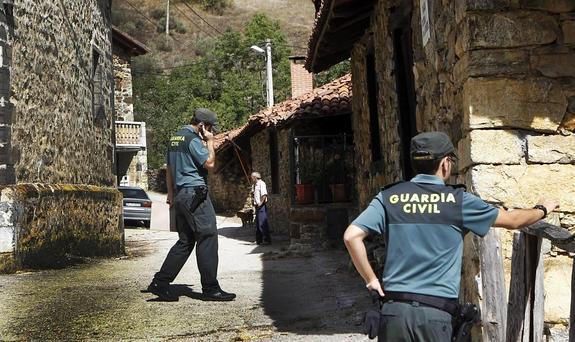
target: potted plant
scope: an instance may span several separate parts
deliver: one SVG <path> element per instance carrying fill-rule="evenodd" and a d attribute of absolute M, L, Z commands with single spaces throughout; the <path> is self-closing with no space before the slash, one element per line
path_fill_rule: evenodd
<path fill-rule="evenodd" d="M 346 193 L 345 182 L 345 169 L 344 162 L 340 155 L 336 153 L 328 162 L 326 165 L 326 174 L 330 189 L 333 202 L 341 202 L 347 199 Z"/>
<path fill-rule="evenodd" d="M 299 184 L 295 184 L 296 190 L 296 203 L 301 204 L 307 204 L 315 202 L 315 185 L 317 185 L 322 176 L 322 166 L 320 160 L 316 159 L 308 159 L 310 160 L 300 161 L 298 166 Z"/>

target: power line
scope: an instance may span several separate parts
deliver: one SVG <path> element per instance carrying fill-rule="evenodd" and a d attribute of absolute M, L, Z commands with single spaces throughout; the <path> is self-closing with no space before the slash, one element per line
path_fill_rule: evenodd
<path fill-rule="evenodd" d="M 168 67 L 160 68 L 154 68 L 153 70 L 147 71 L 132 70 L 132 73 L 135 74 L 143 75 L 143 74 L 147 75 L 168 76 L 169 76 L 169 74 L 161 73 L 161 71 L 178 69 L 187 67 L 197 65 L 201 63 L 200 61 L 196 61 L 198 62 L 189 63 L 181 65 Z"/>
<path fill-rule="evenodd" d="M 183 1 L 184 6 L 185 6 L 197 16 L 203 21 L 210 27 L 214 30 L 219 34 L 220 34 L 221 36 L 222 32 L 218 30 L 218 29 L 213 26 L 207 21 L 191 7 L 188 3 L 184 2 Z"/>
<path fill-rule="evenodd" d="M 131 7 L 141 16 L 150 22 L 155 27 L 157 27 L 158 24 L 156 23 L 147 16 L 141 12 L 138 8 L 129 1 L 127 0 L 124 1 Z M 169 37 L 181 44 L 182 42 L 170 35 Z"/>
<path fill-rule="evenodd" d="M 174 7 L 188 20 L 200 30 L 209 36 L 213 38 L 215 37 L 210 33 L 206 31 L 194 21 L 188 16 L 178 7 L 174 4 L 173 7 Z"/>

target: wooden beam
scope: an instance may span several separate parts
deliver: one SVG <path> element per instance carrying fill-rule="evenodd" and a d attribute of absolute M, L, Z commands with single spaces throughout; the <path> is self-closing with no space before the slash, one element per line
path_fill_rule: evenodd
<path fill-rule="evenodd" d="M 347 3 L 342 4 L 339 2 L 332 7 L 333 12 L 330 18 L 350 18 L 367 11 L 371 13 L 373 10 L 374 5 L 374 1 L 370 0 L 364 0 L 358 3 L 358 1 L 354 1 Z"/>
<path fill-rule="evenodd" d="M 337 33 L 346 32 L 349 28 L 353 26 L 357 26 L 356 31 L 361 31 L 363 35 L 363 33 L 369 24 L 370 20 L 371 12 L 366 12 L 353 18 L 339 19 L 335 19 L 330 22 L 328 26 L 328 33 Z"/>
<path fill-rule="evenodd" d="M 541 237 L 545 238 L 551 241 L 551 243 L 559 248 L 564 250 L 568 252 L 575 253 L 575 235 L 573 235 L 566 229 L 549 223 L 544 221 L 540 221 L 522 229 L 522 231 L 530 235 Z"/>

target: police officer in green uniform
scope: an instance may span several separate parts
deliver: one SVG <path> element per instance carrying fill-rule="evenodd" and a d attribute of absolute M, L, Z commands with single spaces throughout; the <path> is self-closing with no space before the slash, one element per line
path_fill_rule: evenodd
<path fill-rule="evenodd" d="M 196 246 L 197 265 L 200 273 L 203 295 L 202 300 L 219 301 L 231 301 L 237 296 L 232 293 L 227 293 L 220 288 L 217 278 L 218 260 L 218 237 L 215 212 L 210 199 L 207 186 L 207 172 L 215 167 L 215 157 L 213 135 L 212 130 L 216 130 L 217 118 L 216 113 L 204 108 L 198 108 L 195 113 L 190 124 L 183 127 L 171 137 L 168 148 L 166 177 L 168 192 L 167 203 L 175 207 L 177 228 L 179 239 L 169 252 L 159 272 L 156 273 L 151 283 L 148 287 L 148 291 L 158 296 L 161 300 L 170 301 L 177 301 L 178 297 L 170 291 L 169 285 L 176 277 Z"/>
<path fill-rule="evenodd" d="M 450 341 L 452 332 L 451 321 L 457 307 L 456 303 L 459 293 L 463 247 L 463 239 L 466 233 L 471 232 L 482 237 L 487 234 L 491 226 L 516 229 L 535 223 L 557 207 L 557 202 L 546 199 L 532 209 L 518 209 L 510 211 L 499 209 L 464 191 L 463 187 L 446 185 L 456 159 L 455 150 L 448 136 L 440 132 L 426 132 L 413 137 L 410 148 L 412 164 L 417 174 L 410 182 L 397 183 L 382 190 L 345 231 L 344 240 L 353 262 L 369 290 L 378 292 L 383 298 L 378 336 L 380 341 Z M 369 262 L 363 240 L 370 234 L 384 234 L 387 239 L 387 253 L 381 284 Z"/>

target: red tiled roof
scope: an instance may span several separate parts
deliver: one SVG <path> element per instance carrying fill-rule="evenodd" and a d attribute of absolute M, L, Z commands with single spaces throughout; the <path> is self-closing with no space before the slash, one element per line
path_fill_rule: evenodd
<path fill-rule="evenodd" d="M 248 127 L 247 123 L 237 128 L 218 134 L 214 137 L 214 149 L 217 150 L 221 148 L 226 143 L 235 138 L 245 131 Z"/>
<path fill-rule="evenodd" d="M 348 74 L 325 85 L 317 88 L 294 99 L 284 101 L 276 105 L 271 108 L 267 108 L 254 115 L 249 118 L 250 123 L 255 121 L 265 126 L 280 126 L 292 120 L 300 118 L 304 116 L 307 118 L 346 113 L 351 111 L 351 75 Z"/>
<path fill-rule="evenodd" d="M 248 118 L 248 123 L 238 128 L 219 134 L 215 137 L 215 146 L 216 150 L 223 148 L 230 139 L 234 139 L 244 134 L 248 129 L 258 127 L 262 128 L 272 126 L 279 127 L 297 119 L 304 118 L 310 118 L 351 113 L 351 98 L 352 94 L 351 79 L 351 73 L 293 99 L 286 100 L 273 106 L 272 108 L 266 108 Z"/>

